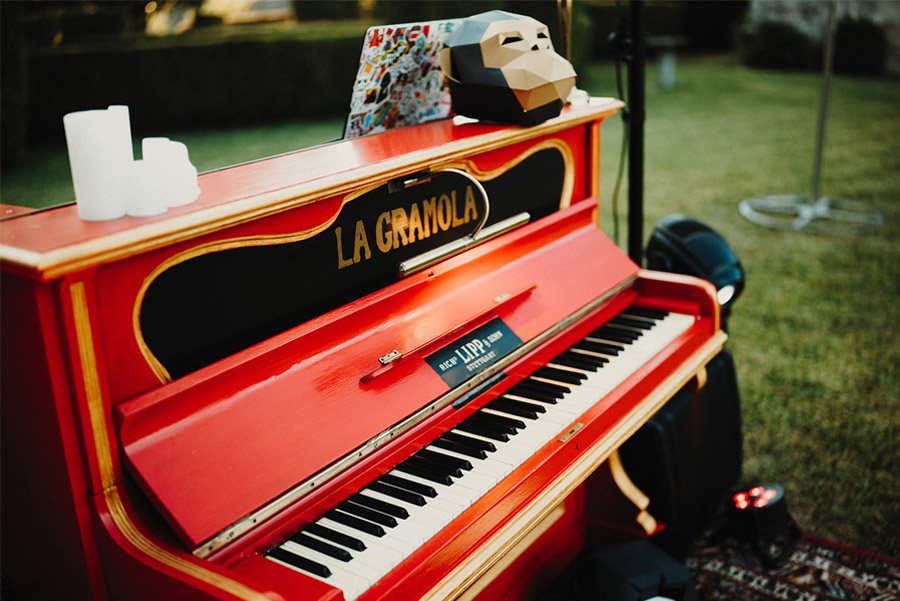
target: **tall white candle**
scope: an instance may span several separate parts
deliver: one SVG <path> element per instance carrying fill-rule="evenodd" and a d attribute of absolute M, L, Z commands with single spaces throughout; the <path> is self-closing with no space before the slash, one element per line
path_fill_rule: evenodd
<path fill-rule="evenodd" d="M 63 118 L 78 213 L 80 218 L 89 221 L 114 219 L 125 215 L 123 188 L 127 170 L 133 156 L 131 149 L 130 124 L 127 107 L 117 106 L 107 110 L 92 110 L 69 113 Z"/>

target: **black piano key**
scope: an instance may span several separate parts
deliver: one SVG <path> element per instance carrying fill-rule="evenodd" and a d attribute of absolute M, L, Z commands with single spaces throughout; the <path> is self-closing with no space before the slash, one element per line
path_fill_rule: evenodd
<path fill-rule="evenodd" d="M 465 445 L 471 448 L 492 452 L 496 452 L 496 447 L 493 443 L 454 432 L 446 432 L 441 438 L 461 444 Z"/>
<path fill-rule="evenodd" d="M 437 494 L 436 490 L 430 486 L 390 474 L 385 474 L 377 480 L 381 482 L 416 493 L 425 497 L 436 498 Z"/>
<path fill-rule="evenodd" d="M 507 426 L 512 428 L 516 431 L 526 428 L 526 423 L 516 418 L 501 416 L 485 412 L 478 412 L 471 417 L 477 417 L 490 423 Z"/>
<path fill-rule="evenodd" d="M 426 505 L 426 500 L 423 495 L 382 483 L 376 481 L 370 484 L 367 488 L 383 494 L 415 505 L 422 506 Z"/>
<path fill-rule="evenodd" d="M 641 337 L 641 333 L 635 331 L 618 328 L 609 325 L 605 325 L 595 330 L 591 333 L 591 337 L 600 338 L 623 344 L 630 344 Z"/>
<path fill-rule="evenodd" d="M 405 462 L 396 466 L 396 470 L 406 473 L 440 484 L 450 486 L 453 482 L 452 478 L 448 475 L 434 470 L 429 467 L 424 467 L 421 465 Z"/>
<path fill-rule="evenodd" d="M 629 344 L 644 335 L 643 330 L 632 330 L 609 323 L 601 326 L 592 332 L 592 335 L 595 334 L 599 336 L 614 334 L 628 339 Z"/>
<path fill-rule="evenodd" d="M 645 320 L 635 319 L 624 317 L 620 315 L 612 319 L 607 323 L 611 324 L 644 330 L 648 330 L 653 328 L 654 324 L 650 323 Z"/>
<path fill-rule="evenodd" d="M 546 411 L 544 408 L 532 403 L 526 403 L 509 399 L 498 398 L 487 405 L 490 408 L 502 413 L 506 413 L 532 420 L 538 419 L 538 414 Z"/>
<path fill-rule="evenodd" d="M 482 412 L 479 412 L 467 418 L 467 422 L 478 424 L 496 431 L 505 433 L 509 435 L 515 435 L 520 428 L 510 424 L 495 422 L 489 419 L 489 415 Z"/>
<path fill-rule="evenodd" d="M 498 398 L 505 398 L 511 400 L 527 399 L 529 401 L 534 401 L 550 405 L 558 404 L 558 400 L 545 394 L 527 391 L 516 391 L 514 396 L 519 397 L 519 399 L 510 398 L 513 395 L 505 394 Z"/>
<path fill-rule="evenodd" d="M 589 340 L 583 340 L 573 345 L 573 348 L 586 351 L 610 355 L 614 356 L 619 354 L 619 351 L 610 345 L 605 343 L 588 341 Z"/>
<path fill-rule="evenodd" d="M 602 364 L 598 364 L 580 360 L 569 356 L 560 355 L 552 360 L 552 363 L 583 370 L 594 372 L 598 370 Z"/>
<path fill-rule="evenodd" d="M 473 467 L 471 463 L 467 460 L 427 449 L 422 449 L 416 454 L 425 458 L 436 462 L 445 464 L 451 467 L 465 471 L 471 471 Z"/>
<path fill-rule="evenodd" d="M 477 411 L 461 423 L 464 424 L 471 423 L 509 436 L 513 436 L 518 433 L 517 424 L 513 424 L 506 422 L 501 422 L 497 420 L 491 420 L 485 412 Z"/>
<path fill-rule="evenodd" d="M 430 468 L 452 477 L 461 478 L 463 474 L 461 469 L 448 463 L 434 460 L 416 453 L 408 460 Z"/>
<path fill-rule="evenodd" d="M 344 549 L 330 544 L 302 533 L 298 533 L 290 537 L 290 540 L 300 545 L 314 550 L 344 562 L 348 562 L 352 559 L 352 555 Z"/>
<path fill-rule="evenodd" d="M 564 395 L 549 392 L 532 387 L 518 386 L 518 385 L 505 392 L 509 395 L 513 395 L 536 400 L 549 404 L 556 404 L 559 399 L 563 398 Z"/>
<path fill-rule="evenodd" d="M 517 407 L 528 411 L 532 411 L 539 414 L 542 413 L 546 413 L 546 408 L 540 404 L 501 397 L 499 397 L 487 405 L 496 404 L 496 406 Z"/>
<path fill-rule="evenodd" d="M 451 451 L 477 459 L 487 459 L 487 452 L 483 450 L 470 447 L 441 437 L 431 442 L 433 446 Z"/>
<path fill-rule="evenodd" d="M 326 579 L 331 576 L 331 570 L 326 566 L 286 550 L 280 547 L 277 547 L 268 551 L 267 556 L 272 557 L 278 560 Z"/>
<path fill-rule="evenodd" d="M 561 354 L 560 357 L 571 359 L 576 361 L 585 362 L 600 367 L 610 361 L 609 357 L 600 356 L 593 354 L 588 354 L 570 349 Z"/>
<path fill-rule="evenodd" d="M 360 518 L 370 521 L 385 527 L 392 528 L 398 525 L 397 520 L 392 516 L 379 512 L 358 504 L 347 501 L 337 505 L 337 509 Z"/>
<path fill-rule="evenodd" d="M 310 524 L 303 529 L 305 531 L 353 550 L 359 551 L 363 551 L 367 548 L 363 541 L 319 524 Z"/>
<path fill-rule="evenodd" d="M 544 392 L 553 396 L 558 399 L 563 398 L 566 394 L 571 392 L 571 388 L 561 384 L 545 382 L 530 377 L 518 383 L 515 387 L 521 387 L 538 391 Z"/>
<path fill-rule="evenodd" d="M 620 352 L 625 352 L 626 348 L 625 344 L 630 344 L 630 342 L 619 344 L 614 343 L 616 342 L 602 342 L 598 344 L 604 345 L 608 350 L 608 354 L 614 355 Z"/>
<path fill-rule="evenodd" d="M 666 311 L 662 310 L 657 310 L 634 306 L 631 306 L 622 313 L 624 314 L 632 314 L 656 320 L 662 320 L 670 314 Z"/>
<path fill-rule="evenodd" d="M 413 455 L 404 462 L 412 464 L 445 476 L 454 477 L 458 478 L 462 476 L 462 471 L 451 467 L 445 464 L 437 463 L 415 455 Z"/>
<path fill-rule="evenodd" d="M 361 493 L 358 493 L 351 496 L 349 500 L 355 503 L 369 508 L 401 519 L 405 519 L 409 517 L 408 511 L 403 507 L 377 499 Z"/>
<path fill-rule="evenodd" d="M 584 374 L 546 366 L 535 371 L 532 376 L 540 377 L 570 384 L 578 385 L 588 377 Z"/>
<path fill-rule="evenodd" d="M 384 537 L 385 531 L 381 526 L 356 517 L 335 509 L 332 509 L 325 514 L 325 517 L 349 527 L 372 535 L 378 537 Z"/>
<path fill-rule="evenodd" d="M 479 423 L 475 423 L 467 420 L 465 420 L 457 425 L 456 429 L 474 434 L 500 442 L 509 442 L 509 435 L 505 433 L 500 432 L 493 428 L 487 427 Z"/>

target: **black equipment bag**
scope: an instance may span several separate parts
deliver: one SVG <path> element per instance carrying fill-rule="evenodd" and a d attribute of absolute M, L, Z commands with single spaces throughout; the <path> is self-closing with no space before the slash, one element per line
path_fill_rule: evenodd
<path fill-rule="evenodd" d="M 707 364 L 707 380 L 705 386 L 696 392 L 688 385 L 671 399 L 633 436 L 621 447 L 620 454 L 624 467 L 633 481 L 650 499 L 648 510 L 665 527 L 653 540 L 676 557 L 685 557 L 695 539 L 711 523 L 723 500 L 741 476 L 742 456 L 742 441 L 739 397 L 733 359 L 726 349 Z"/>

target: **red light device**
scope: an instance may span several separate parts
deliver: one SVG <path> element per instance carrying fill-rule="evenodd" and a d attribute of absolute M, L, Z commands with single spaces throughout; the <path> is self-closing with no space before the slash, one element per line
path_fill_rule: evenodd
<path fill-rule="evenodd" d="M 731 520 L 737 534 L 742 538 L 752 543 L 766 566 L 770 568 L 779 567 L 788 559 L 795 547 L 800 535 L 800 530 L 789 514 L 784 491 L 779 484 L 761 483 L 733 493 L 729 507 Z"/>

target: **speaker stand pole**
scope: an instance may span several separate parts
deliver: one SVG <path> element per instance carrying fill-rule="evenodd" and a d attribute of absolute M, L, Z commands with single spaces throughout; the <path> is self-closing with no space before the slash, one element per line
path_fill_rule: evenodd
<path fill-rule="evenodd" d="M 631 0 L 629 4 L 629 18 L 630 58 L 628 65 L 628 159 L 628 256 L 639 266 L 643 264 L 643 199 L 645 95 L 645 47 L 643 19 L 643 0 Z"/>

